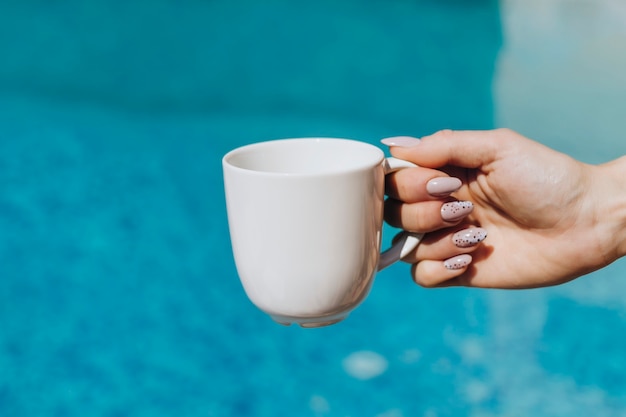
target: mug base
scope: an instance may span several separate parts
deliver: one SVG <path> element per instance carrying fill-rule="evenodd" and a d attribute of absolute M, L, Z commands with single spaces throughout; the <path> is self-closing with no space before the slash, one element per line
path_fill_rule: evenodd
<path fill-rule="evenodd" d="M 328 326 L 335 324 L 343 320 L 347 317 L 347 314 L 336 315 L 323 317 L 289 317 L 273 315 L 270 315 L 273 320 L 279 324 L 286 326 L 290 326 L 295 323 L 303 328 L 316 328 Z"/>

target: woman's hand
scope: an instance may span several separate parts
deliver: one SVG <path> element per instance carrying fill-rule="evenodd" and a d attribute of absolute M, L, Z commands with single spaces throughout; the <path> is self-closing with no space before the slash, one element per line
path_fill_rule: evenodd
<path fill-rule="evenodd" d="M 437 169 L 462 180 L 462 185 L 451 195 L 457 199 L 473 202 L 473 210 L 462 219 L 463 224 L 481 228 L 489 233 L 488 241 L 473 248 L 472 262 L 456 270 L 454 274 L 446 273 L 437 258 L 423 253 L 442 236 L 450 236 L 451 230 L 440 230 L 426 239 L 413 256 L 404 259 L 416 264 L 413 270 L 415 282 L 426 287 L 455 285 L 498 288 L 528 288 L 559 284 L 600 268 L 625 254 L 626 202 L 626 162 L 624 158 L 602 166 L 593 166 L 582 163 L 507 129 L 489 131 L 441 131 L 420 140 L 407 137 L 388 138 L 382 142 L 391 146 L 392 155 L 415 163 L 423 169 Z M 425 231 L 420 212 L 425 206 L 415 176 L 408 168 L 389 176 L 387 186 L 390 199 L 387 204 L 386 219 L 390 224 L 412 231 Z"/>

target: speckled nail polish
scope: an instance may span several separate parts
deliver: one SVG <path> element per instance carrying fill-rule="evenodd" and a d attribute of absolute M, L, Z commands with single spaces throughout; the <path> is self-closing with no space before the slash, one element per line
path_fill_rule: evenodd
<path fill-rule="evenodd" d="M 467 254 L 463 254 L 446 260 L 443 263 L 445 268 L 452 270 L 456 270 L 461 269 L 466 267 L 470 264 L 472 260 L 471 256 Z"/>
<path fill-rule="evenodd" d="M 426 185 L 427 191 L 431 196 L 438 197 L 443 197 L 447 196 L 456 191 L 462 186 L 462 182 L 459 178 L 451 177 L 439 177 L 431 179 Z"/>
<path fill-rule="evenodd" d="M 458 232 L 453 235 L 453 241 L 456 246 L 460 248 L 465 248 L 473 246 L 483 241 L 487 236 L 487 231 L 482 228 L 476 227 L 462 230 Z"/>
<path fill-rule="evenodd" d="M 468 201 L 456 201 L 443 204 L 441 208 L 441 216 L 443 220 L 450 222 L 454 222 L 460 220 L 469 214 L 473 211 L 473 204 Z"/>

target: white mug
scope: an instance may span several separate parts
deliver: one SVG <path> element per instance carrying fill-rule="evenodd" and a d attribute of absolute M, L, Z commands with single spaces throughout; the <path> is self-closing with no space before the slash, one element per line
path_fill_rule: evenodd
<path fill-rule="evenodd" d="M 394 158 L 386 158 L 379 148 L 360 141 L 332 138 L 295 138 L 256 143 L 233 150 L 225 155 L 222 161 L 229 227 L 236 268 L 247 296 L 259 308 L 281 324 L 296 323 L 304 327 L 317 327 L 335 323 L 345 318 L 368 294 L 376 272 L 403 257 L 415 248 L 422 236 L 418 234 L 406 234 L 387 251 L 380 255 L 384 198 L 384 176 L 396 170 L 416 165 Z"/>

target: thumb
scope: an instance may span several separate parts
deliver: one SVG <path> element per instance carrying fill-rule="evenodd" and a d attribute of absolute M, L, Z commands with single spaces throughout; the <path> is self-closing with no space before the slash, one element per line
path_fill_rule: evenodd
<path fill-rule="evenodd" d="M 421 166 L 431 168 L 439 168 L 447 165 L 451 165 L 466 168 L 477 168 L 487 165 L 496 159 L 500 141 L 496 140 L 499 136 L 496 130 L 484 131 L 461 131 L 443 130 L 419 139 L 404 136 L 383 139 L 382 143 L 391 147 L 390 152 L 395 157 L 409 161 Z"/>

